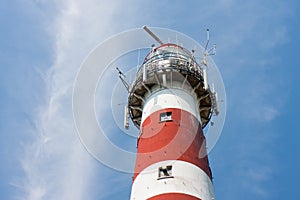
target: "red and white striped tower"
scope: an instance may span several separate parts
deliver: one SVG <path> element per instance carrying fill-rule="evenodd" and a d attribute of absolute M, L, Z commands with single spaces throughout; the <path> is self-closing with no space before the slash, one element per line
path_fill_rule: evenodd
<path fill-rule="evenodd" d="M 180 46 L 171 43 L 165 44 L 161 42 L 160 46 L 151 50 L 137 74 L 135 79 L 129 88 L 128 109 L 128 114 L 136 126 L 140 128 L 140 133 L 137 144 L 137 154 L 131 194 L 131 200 L 185 199 L 186 200 L 193 199 L 210 200 L 214 199 L 214 195 L 212 181 L 212 176 L 206 151 L 205 137 L 202 131 L 209 121 L 214 111 L 214 96 L 207 84 L 205 71 L 196 61 L 192 53 Z"/>

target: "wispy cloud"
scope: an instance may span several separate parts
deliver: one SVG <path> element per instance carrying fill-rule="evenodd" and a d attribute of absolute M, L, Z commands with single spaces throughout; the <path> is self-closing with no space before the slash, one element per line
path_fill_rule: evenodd
<path fill-rule="evenodd" d="M 57 13 L 55 13 L 54 22 L 48 25 L 49 34 L 54 38 L 55 43 L 53 46 L 55 59 L 52 65 L 47 72 L 43 75 L 46 87 L 46 100 L 45 104 L 38 107 L 35 119 L 35 129 L 32 134 L 32 141 L 24 145 L 24 151 L 21 160 L 21 164 L 25 176 L 12 184 L 22 189 L 23 193 L 16 198 L 20 199 L 33 200 L 67 199 L 73 200 L 88 199 L 93 195 L 89 189 L 95 161 L 87 153 L 79 142 L 73 121 L 72 108 L 72 95 L 73 83 L 80 65 L 84 58 L 93 47 L 106 36 L 112 33 L 113 27 L 109 23 L 112 12 L 116 9 L 113 3 L 108 5 L 102 1 L 81 1 L 69 0 L 62 2 L 58 1 L 55 5 Z M 42 6 L 46 2 L 40 1 L 35 2 Z"/>

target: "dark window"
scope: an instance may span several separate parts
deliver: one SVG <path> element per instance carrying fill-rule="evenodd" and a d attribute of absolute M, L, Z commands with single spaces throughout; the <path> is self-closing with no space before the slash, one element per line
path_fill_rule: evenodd
<path fill-rule="evenodd" d="M 172 167 L 173 166 L 169 165 L 165 167 L 159 167 L 158 174 L 158 179 L 171 178 L 173 178 L 172 173 Z"/>
<path fill-rule="evenodd" d="M 163 112 L 165 113 L 161 113 L 160 116 L 160 122 L 172 121 L 172 112 Z"/>

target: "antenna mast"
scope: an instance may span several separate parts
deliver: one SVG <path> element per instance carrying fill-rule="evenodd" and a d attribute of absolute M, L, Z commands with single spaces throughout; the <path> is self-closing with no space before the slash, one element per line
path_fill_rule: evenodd
<path fill-rule="evenodd" d="M 143 26 L 143 29 L 153 38 L 161 45 L 165 44 L 150 30 L 147 26 Z"/>

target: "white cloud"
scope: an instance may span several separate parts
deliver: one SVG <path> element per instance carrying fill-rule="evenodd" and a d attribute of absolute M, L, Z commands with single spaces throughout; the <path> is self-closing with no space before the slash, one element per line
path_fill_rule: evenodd
<path fill-rule="evenodd" d="M 114 28 L 109 22 L 116 9 L 116 2 L 107 4 L 105 1 L 81 1 L 70 0 L 66 1 L 58 1 L 55 5 L 57 12 L 55 15 L 55 21 L 47 28 L 49 32 L 55 39 L 54 49 L 55 59 L 54 63 L 45 74 L 46 94 L 46 101 L 45 105 L 39 106 L 35 121 L 36 130 L 32 133 L 33 141 L 25 145 L 21 163 L 24 173 L 24 178 L 12 183 L 23 190 L 23 194 L 18 197 L 19 199 L 34 200 L 55 200 L 59 199 L 70 200 L 90 199 L 93 194 L 89 189 L 91 179 L 94 169 L 94 161 L 80 143 L 75 130 L 72 113 L 72 95 L 73 83 L 80 65 L 83 60 L 90 50 L 100 41 L 113 32 Z M 42 4 L 46 2 L 38 1 L 37 4 Z"/>
<path fill-rule="evenodd" d="M 279 111 L 273 107 L 269 106 L 265 107 L 264 106 L 263 115 L 264 120 L 268 122 L 273 120 L 274 119 L 279 115 Z"/>

